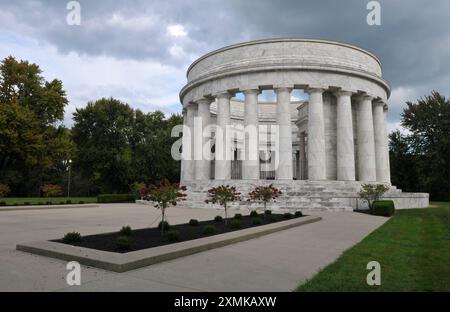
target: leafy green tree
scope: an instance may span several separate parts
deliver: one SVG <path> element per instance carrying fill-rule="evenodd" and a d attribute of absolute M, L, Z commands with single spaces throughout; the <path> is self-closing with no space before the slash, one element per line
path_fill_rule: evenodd
<path fill-rule="evenodd" d="M 393 180 L 398 181 L 398 186 L 403 187 L 403 181 L 406 181 L 405 185 L 411 187 L 411 191 L 424 191 L 429 192 L 432 200 L 450 200 L 450 100 L 441 95 L 434 90 L 429 96 L 419 99 L 415 102 L 406 102 L 407 106 L 403 111 L 401 124 L 411 133 L 401 137 L 397 134 L 391 134 L 391 160 L 394 164 L 393 169 Z M 398 164 L 406 159 L 408 162 L 401 165 Z M 417 177 L 415 177 L 415 171 L 417 171 Z M 408 167 L 412 172 L 408 172 Z M 414 178 L 417 182 L 413 183 Z"/>
<path fill-rule="evenodd" d="M 79 171 L 87 180 L 95 192 L 110 193 L 123 193 L 128 192 L 129 186 L 133 181 L 130 176 L 132 157 L 132 151 L 130 147 L 130 139 L 133 134 L 134 112 L 132 108 L 128 105 L 112 98 L 108 99 L 103 98 L 94 102 L 89 102 L 86 107 L 77 109 L 73 118 L 75 123 L 72 129 L 72 136 L 76 146 L 76 153 L 74 159 L 74 164 L 75 170 Z"/>
<path fill-rule="evenodd" d="M 56 123 L 62 121 L 64 114 L 64 109 L 68 102 L 61 81 L 57 80 L 47 81 L 43 78 L 41 70 L 38 65 L 23 61 L 18 61 L 11 56 L 0 61 L 0 179 L 10 184 L 14 195 L 37 195 L 48 170 L 51 170 L 56 160 L 50 151 L 54 148 L 59 138 L 61 126 L 57 126 Z"/>
<path fill-rule="evenodd" d="M 424 190 L 424 185 L 422 179 L 419 178 L 418 161 L 419 158 L 411 147 L 411 139 L 397 130 L 393 132 L 389 135 L 390 161 L 391 177 L 392 184 L 398 186 L 404 191 L 416 192 L 414 191 Z"/>

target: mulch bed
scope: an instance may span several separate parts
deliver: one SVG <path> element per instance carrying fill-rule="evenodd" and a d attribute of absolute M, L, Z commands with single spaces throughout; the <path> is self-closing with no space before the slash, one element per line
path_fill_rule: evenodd
<path fill-rule="evenodd" d="M 185 241 L 196 239 L 253 227 L 276 222 L 285 221 L 287 218 L 282 214 L 272 214 L 264 219 L 262 214 L 259 218 L 263 221 L 260 225 L 256 225 L 252 222 L 254 218 L 247 215 L 240 217 L 241 227 L 236 229 L 230 227 L 230 223 L 234 218 L 228 218 L 228 226 L 224 221 L 218 222 L 213 220 L 201 221 L 196 226 L 185 224 L 171 225 L 169 229 L 179 231 L 180 239 L 176 241 L 170 241 L 166 238 L 161 237 L 161 231 L 157 227 L 140 229 L 133 230 L 131 237 L 132 241 L 131 248 L 127 250 L 120 250 L 115 243 L 115 239 L 120 236 L 119 232 L 82 236 L 81 242 L 73 243 L 69 243 L 71 245 L 106 251 L 122 253 L 155 247 Z M 212 235 L 207 235 L 203 234 L 203 228 L 208 225 L 216 226 L 217 232 Z M 63 243 L 61 239 L 53 241 Z M 299 218 L 296 216 L 292 215 L 292 218 Z"/>

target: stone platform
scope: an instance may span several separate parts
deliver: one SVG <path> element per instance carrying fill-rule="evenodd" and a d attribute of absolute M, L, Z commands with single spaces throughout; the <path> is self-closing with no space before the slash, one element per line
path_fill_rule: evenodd
<path fill-rule="evenodd" d="M 352 211 L 355 209 L 368 209 L 367 204 L 360 200 L 358 194 L 362 183 L 357 181 L 319 181 L 297 180 L 286 181 L 278 180 L 212 180 L 208 181 L 191 181 L 183 183 L 187 188 L 187 199 L 179 204 L 182 208 L 221 208 L 217 205 L 209 204 L 205 203 L 207 190 L 213 187 L 221 185 L 232 185 L 236 187 L 237 191 L 241 193 L 242 201 L 231 204 L 229 208 L 244 210 L 263 209 L 262 203 L 251 203 L 247 201 L 247 195 L 256 185 L 268 185 L 272 184 L 276 187 L 281 190 L 283 194 L 274 202 L 269 203 L 267 208 L 277 211 L 313 210 L 320 211 Z M 397 209 L 418 208 L 426 208 L 429 204 L 429 195 L 426 193 L 404 193 L 399 189 L 394 186 L 390 185 L 390 189 L 382 198 L 393 200 Z"/>

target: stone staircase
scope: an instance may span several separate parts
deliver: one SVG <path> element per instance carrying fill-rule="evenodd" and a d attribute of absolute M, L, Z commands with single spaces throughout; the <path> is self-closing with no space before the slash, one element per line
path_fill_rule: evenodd
<path fill-rule="evenodd" d="M 282 191 L 282 195 L 274 202 L 273 201 L 268 204 L 267 208 L 275 211 L 289 211 L 304 210 L 327 211 L 352 211 L 356 208 L 364 208 L 357 194 L 361 186 L 360 182 L 330 181 L 317 181 L 295 180 L 291 181 L 271 180 L 254 181 L 244 180 L 238 180 L 216 181 L 211 181 L 202 182 L 194 181 L 184 183 L 187 187 L 187 199 L 180 204 L 181 207 L 192 208 L 220 208 L 220 206 L 209 203 L 205 203 L 207 190 L 213 187 L 221 185 L 232 185 L 236 187 L 237 191 L 241 193 L 242 200 L 231 204 L 230 208 L 244 210 L 264 209 L 263 203 L 255 203 L 247 201 L 247 194 L 258 185 L 268 185 L 272 184 Z M 395 194 L 401 192 L 395 186 L 391 186 L 389 193 Z"/>

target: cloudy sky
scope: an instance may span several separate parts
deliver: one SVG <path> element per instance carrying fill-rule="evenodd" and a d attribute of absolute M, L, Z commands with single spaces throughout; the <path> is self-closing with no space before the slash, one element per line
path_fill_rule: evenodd
<path fill-rule="evenodd" d="M 368 0 L 277 0 L 167 0 L 163 1 L 137 0 L 80 0 L 81 10 L 81 26 L 69 26 L 66 21 L 68 0 L 0 0 L 0 59 L 10 55 L 40 64 L 47 79 L 59 78 L 63 81 L 70 103 L 66 113 L 65 124 L 72 125 L 71 114 L 77 107 L 83 107 L 90 100 L 112 96 L 127 102 L 133 107 L 146 111 L 161 110 L 167 113 L 180 112 L 178 93 L 186 81 L 185 72 L 190 63 L 203 54 L 226 45 L 249 40 L 277 37 L 298 37 L 328 39 L 351 43 L 374 52 L 383 62 L 384 77 L 392 86 L 389 117 L 390 129 L 397 128 L 404 101 L 414 100 L 435 90 L 450 96 L 450 0 L 423 1 L 419 0 L 381 0 L 381 26 L 369 26 L 366 22 Z"/>

